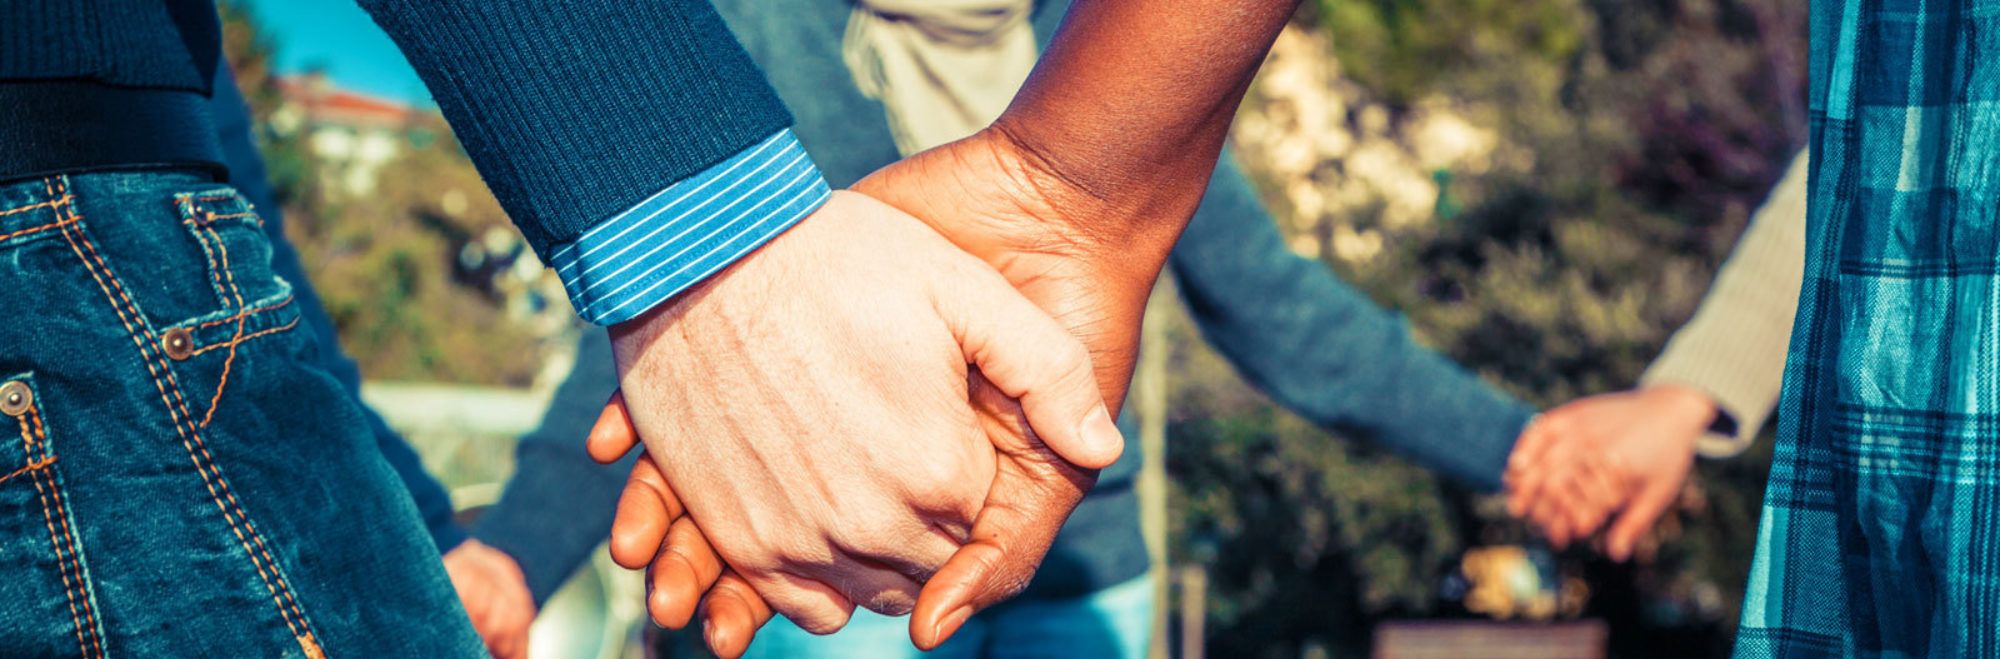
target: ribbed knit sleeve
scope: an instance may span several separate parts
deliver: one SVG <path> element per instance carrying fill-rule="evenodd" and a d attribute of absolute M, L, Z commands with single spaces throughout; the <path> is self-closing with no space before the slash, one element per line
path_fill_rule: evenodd
<path fill-rule="evenodd" d="M 418 70 L 486 182 L 545 262 L 554 247 L 574 240 L 593 225 L 633 207 L 654 194 L 769 137 L 790 124 L 791 117 L 711 6 L 703 0 L 645 0 L 633 3 L 548 0 L 360 0 Z"/>
<path fill-rule="evenodd" d="M 1729 457 L 1741 452 L 1754 440 L 1777 400 L 1804 268 L 1808 157 L 1802 151 L 1753 218 L 1691 320 L 1673 335 L 1663 352 L 1641 377 L 1642 384 L 1675 383 L 1705 391 L 1737 424 L 1733 436 L 1709 433 L 1697 441 L 1697 453 L 1709 457 Z"/>

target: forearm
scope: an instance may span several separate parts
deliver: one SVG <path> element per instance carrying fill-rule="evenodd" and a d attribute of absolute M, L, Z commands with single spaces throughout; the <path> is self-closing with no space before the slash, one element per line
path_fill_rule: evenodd
<path fill-rule="evenodd" d="M 1225 159 L 1169 260 L 1192 317 L 1207 338 L 1247 380 L 1281 404 L 1312 422 L 1382 445 L 1463 482 L 1489 490 L 1498 486 L 1507 456 L 1533 410 L 1411 338 L 1405 322 L 1338 278 L 1325 264 L 1292 253 L 1243 174 Z"/>
<path fill-rule="evenodd" d="M 1777 399 L 1803 272 L 1806 201 L 1807 156 L 1801 153 L 1751 221 L 1692 319 L 1676 333 L 1641 379 L 1645 385 L 1678 384 L 1703 392 L 1735 423 L 1734 433 L 1708 433 L 1696 445 L 1703 456 L 1724 457 L 1743 451 L 1756 436 Z"/>
<path fill-rule="evenodd" d="M 1199 199 L 1225 139 L 1231 118 L 1268 48 L 1296 6 L 1296 0 L 1093 0 L 1075 2 L 1025 86 L 993 127 L 1075 191 L 1124 212 L 1077 217 L 1079 228 L 1124 243 L 1140 238 L 1159 247 L 1162 258 Z"/>

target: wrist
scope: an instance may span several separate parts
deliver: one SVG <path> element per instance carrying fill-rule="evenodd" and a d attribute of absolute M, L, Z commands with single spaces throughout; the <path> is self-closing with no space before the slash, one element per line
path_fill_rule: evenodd
<path fill-rule="evenodd" d="M 1200 186 L 1189 199 L 1179 199 L 1187 186 L 1131 185 L 1103 176 L 1105 167 L 1076 167 L 1057 149 L 1046 147 L 1022 132 L 1004 117 L 967 140 L 980 146 L 983 157 L 992 158 L 992 165 L 1017 191 L 1024 212 L 1042 222 L 1040 235 L 1053 238 L 1044 246 L 1101 265 L 1130 269 L 1133 277 L 1150 283 L 1178 238 L 1183 222 L 1168 222 L 1162 218 L 1187 217 L 1200 200 Z"/>
<path fill-rule="evenodd" d="M 1714 424 L 1718 418 L 1720 411 L 1714 399 L 1702 390 L 1686 385 L 1667 383 L 1661 383 L 1645 387 L 1644 394 L 1649 398 L 1656 400 L 1675 418 L 1684 420 L 1693 425 L 1706 428 Z"/>

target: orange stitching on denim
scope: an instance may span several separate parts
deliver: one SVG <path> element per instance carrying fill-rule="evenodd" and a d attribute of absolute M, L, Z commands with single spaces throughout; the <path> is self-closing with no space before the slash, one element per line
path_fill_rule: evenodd
<path fill-rule="evenodd" d="M 64 236 L 105 294 L 141 353 L 142 359 L 169 413 L 178 436 L 198 470 L 213 501 L 224 515 L 226 523 L 248 555 L 293 634 L 298 637 L 299 631 L 278 592 L 257 551 L 251 547 L 228 504 L 222 499 L 228 488 L 225 482 L 220 493 L 210 467 L 201 458 L 207 454 L 205 446 L 200 446 L 201 454 L 196 454 L 197 444 L 191 444 L 182 414 L 187 414 L 184 400 L 179 400 L 179 386 L 170 369 L 165 371 L 166 379 L 174 385 L 171 389 L 161 382 L 161 376 L 148 342 L 141 336 L 143 328 L 135 328 L 120 299 L 127 305 L 132 305 L 121 284 L 114 278 L 110 279 L 112 287 L 105 286 L 105 276 L 109 276 L 109 269 L 86 236 L 79 230 L 73 234 L 68 229 L 76 227 L 81 218 L 72 211 L 65 223 Z M 88 259 L 78 246 L 79 242 L 91 252 Z M 89 268 L 92 258 L 96 261 L 98 268 Z M 131 313 L 136 316 L 137 310 L 133 304 Z M 193 441 L 201 441 L 197 432 Z M 113 298 L 113 286 L 118 292 Z M 98 271 L 104 269 L 103 277 Z M 170 391 L 174 398 L 168 399 Z"/>
<path fill-rule="evenodd" d="M 239 316 L 248 315 L 281 308 L 291 303 L 295 299 L 290 294 L 276 302 L 247 310 L 229 317 L 209 321 L 193 326 L 193 329 L 200 329 L 216 325 L 236 322 Z"/>
<path fill-rule="evenodd" d="M 182 442 L 203 477 L 204 483 L 234 534 L 245 549 L 295 637 L 304 645 L 317 646 L 310 628 L 300 631 L 306 621 L 268 550 L 247 518 L 239 513 L 240 504 L 221 475 L 192 421 L 191 414 L 181 396 L 177 379 L 171 369 L 158 365 L 150 343 L 141 335 L 150 333 L 142 324 L 135 330 L 131 318 L 138 317 L 138 309 L 80 226 L 81 217 L 68 207 L 66 228 L 76 229 L 63 234 L 82 260 L 82 250 L 77 248 L 78 241 L 96 262 L 97 269 L 87 268 L 109 299 L 115 287 L 118 296 L 110 300 L 140 352 L 170 414 Z M 237 521 L 241 517 L 241 527 L 249 527 L 248 539 Z M 164 376 L 169 387 L 161 383 L 160 375 Z M 249 545 L 253 539 L 258 546 L 254 549 Z M 112 287 L 104 286 L 107 277 Z M 120 298 L 125 304 L 124 308 L 118 305 Z M 184 421 L 191 427 L 182 428 Z"/>
<path fill-rule="evenodd" d="M 4 211 L 0 211 L 0 216 L 5 216 L 37 209 L 56 206 L 65 202 L 66 199 L 54 199 Z"/>
<path fill-rule="evenodd" d="M 193 235 L 196 239 L 203 252 L 207 265 L 207 271 L 210 275 L 212 287 L 218 302 L 222 306 L 225 313 L 228 309 L 228 302 L 225 296 L 221 270 L 218 266 L 214 251 L 198 229 L 199 225 L 190 221 L 185 221 L 188 226 L 197 228 Z"/>
<path fill-rule="evenodd" d="M 248 314 L 247 310 L 237 314 L 236 332 L 229 342 L 229 352 L 208 408 L 199 427 L 204 428 L 211 422 L 216 409 L 225 390 L 237 351 L 237 347 L 241 344 Z M 240 289 L 235 281 L 230 266 L 225 243 L 211 227 L 204 230 L 214 239 L 221 254 L 222 270 L 226 275 L 238 309 L 243 311 L 246 307 Z"/>
<path fill-rule="evenodd" d="M 207 221 L 223 219 L 242 218 L 251 218 L 256 225 L 260 227 L 263 225 L 263 220 L 256 212 L 243 212 L 241 213 L 223 214 L 219 215 L 213 214 L 206 214 L 203 219 Z M 193 219 L 184 219 L 183 224 L 194 226 L 200 226 L 204 222 Z"/>
<path fill-rule="evenodd" d="M 61 489 L 56 486 L 54 475 L 47 472 L 38 472 L 32 477 L 37 480 L 47 478 L 50 488 L 49 495 L 54 501 L 57 509 L 64 512 L 56 517 L 60 523 L 63 537 L 69 546 L 72 566 L 77 576 L 78 589 L 82 597 L 83 620 L 90 624 L 87 629 L 97 656 L 103 655 L 100 638 L 95 626 L 96 616 L 92 610 L 88 583 L 84 578 L 80 554 L 81 548 L 71 527 Z M 38 408 L 31 408 L 26 416 L 33 421 L 35 439 L 45 456 L 49 449 L 46 435 Z M 54 456 L 46 456 L 49 461 L 54 461 Z"/>
<path fill-rule="evenodd" d="M 0 240 L 5 240 L 20 236 L 43 231 L 54 228 L 58 228 L 63 222 L 60 221 L 52 223 L 4 234 L 0 234 Z"/>
<path fill-rule="evenodd" d="M 226 348 L 264 336 L 292 329 L 297 326 L 299 319 L 295 318 L 284 325 L 267 329 L 241 336 L 228 342 L 205 346 L 190 353 L 190 357 L 213 350 Z"/>
<path fill-rule="evenodd" d="M 3 483 L 24 473 L 47 466 L 55 460 L 54 456 L 47 456 L 37 460 L 32 460 L 22 467 L 4 475 L 0 475 L 0 483 Z"/>
<path fill-rule="evenodd" d="M 168 410 L 185 449 L 195 463 L 213 500 L 224 515 L 226 521 L 251 559 L 292 633 L 310 651 L 318 648 L 309 627 L 301 633 L 300 627 L 306 624 L 304 614 L 298 607 L 281 575 L 275 573 L 278 567 L 252 526 L 248 535 L 257 542 L 257 549 L 252 549 L 243 529 L 239 528 L 234 506 L 240 506 L 215 466 L 197 429 L 193 434 L 191 443 L 189 429 L 182 426 L 183 421 L 192 425 L 192 420 L 172 370 L 160 367 L 148 341 L 141 335 L 151 333 L 142 325 L 135 330 L 131 318 L 138 315 L 137 308 L 81 228 L 81 217 L 75 214 L 73 207 L 64 206 L 69 215 L 64 221 L 64 236 L 113 306 L 141 354 L 148 371 Z M 167 387 L 161 380 L 162 373 L 172 388 Z M 269 561 L 271 573 L 267 574 L 265 561 Z M 249 526 L 248 518 L 244 517 L 241 524 Z M 87 259 L 83 252 L 87 249 L 90 253 Z M 89 267 L 93 259 L 97 268 Z M 104 285 L 108 276 L 111 286 Z M 121 298 L 126 306 L 118 305 Z M 294 614 L 298 619 L 294 625 Z"/>
<path fill-rule="evenodd" d="M 79 643 L 80 653 L 84 656 L 90 656 L 90 646 L 84 636 L 84 626 L 77 610 L 75 592 L 66 566 L 59 564 L 59 572 L 63 581 L 74 628 Z M 56 531 L 54 514 L 38 473 L 32 480 L 37 491 L 38 500 L 42 505 L 46 526 L 50 533 L 52 546 L 60 563 L 62 554 L 62 546 Z M 18 418 L 24 445 L 31 447 L 35 444 L 30 433 L 29 422 L 25 415 Z"/>

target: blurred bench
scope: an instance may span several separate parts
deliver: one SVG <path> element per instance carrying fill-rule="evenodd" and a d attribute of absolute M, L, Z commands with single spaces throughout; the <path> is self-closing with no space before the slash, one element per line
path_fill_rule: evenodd
<path fill-rule="evenodd" d="M 1605 659 L 1608 629 L 1602 620 L 1591 619 L 1553 623 L 1478 621 L 1447 621 L 1391 622 L 1376 626 L 1373 659 Z"/>

